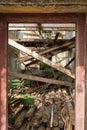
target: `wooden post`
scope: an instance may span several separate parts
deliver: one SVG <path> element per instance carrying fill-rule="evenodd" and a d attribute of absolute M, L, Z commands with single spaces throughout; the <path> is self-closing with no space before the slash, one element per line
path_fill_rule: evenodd
<path fill-rule="evenodd" d="M 4 20 L 4 18 L 0 17 L 0 130 L 7 130 L 8 121 L 7 120 L 7 40 L 8 42 L 7 37 L 7 33 L 8 29 L 7 28 L 7 24 Z"/>
<path fill-rule="evenodd" d="M 77 26 L 77 37 L 76 44 L 77 42 L 76 47 L 76 95 L 75 110 L 75 130 L 85 130 L 85 59 L 86 61 L 85 56 L 85 51 L 86 53 L 85 47 L 86 49 L 85 44 L 85 20 L 86 22 L 85 17 L 85 15 L 80 15 L 82 14 L 78 15 Z"/>
<path fill-rule="evenodd" d="M 87 129 L 87 59 L 86 61 L 86 87 L 85 94 L 86 92 L 85 103 L 85 129 Z M 86 60 L 87 58 L 87 22 L 86 24 Z"/>

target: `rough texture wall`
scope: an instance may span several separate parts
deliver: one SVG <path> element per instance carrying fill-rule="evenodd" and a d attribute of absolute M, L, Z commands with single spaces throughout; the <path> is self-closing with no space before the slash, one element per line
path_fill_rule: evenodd
<path fill-rule="evenodd" d="M 0 0 L 0 13 L 78 13 L 76 12 L 80 13 L 83 13 L 87 12 L 87 0 Z"/>
<path fill-rule="evenodd" d="M 18 4 L 23 6 L 24 5 L 29 5 L 36 4 L 34 5 L 43 4 L 53 4 L 66 3 L 64 4 L 68 3 L 70 3 L 68 4 L 83 2 L 81 3 L 87 2 L 87 0 L 0 0 L 0 5 L 17 5 Z"/>
<path fill-rule="evenodd" d="M 0 2 L 8 2 L 6 3 L 13 2 L 19 2 L 17 3 L 21 2 L 25 2 L 36 3 L 36 2 L 39 3 L 54 2 L 59 2 L 57 3 L 61 2 L 59 3 L 64 2 L 83 2 L 87 1 L 87 0 L 0 0 Z"/>

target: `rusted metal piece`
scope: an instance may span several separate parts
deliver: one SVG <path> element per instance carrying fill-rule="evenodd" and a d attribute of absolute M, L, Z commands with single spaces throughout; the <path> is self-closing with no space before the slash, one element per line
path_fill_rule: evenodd
<path fill-rule="evenodd" d="M 77 38 L 76 42 L 77 40 L 76 47 L 76 97 L 75 112 L 75 130 L 85 130 L 85 65 L 86 57 L 85 53 L 86 53 L 85 33 L 85 16 L 83 15 L 84 16 L 80 15 L 82 16 L 79 15 L 77 23 Z"/>
<path fill-rule="evenodd" d="M 7 130 L 7 24 L 4 20 L 0 18 L 0 130 Z"/>

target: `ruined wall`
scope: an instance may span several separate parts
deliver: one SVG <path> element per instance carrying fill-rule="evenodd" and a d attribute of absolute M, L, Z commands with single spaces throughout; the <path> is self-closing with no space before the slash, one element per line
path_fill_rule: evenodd
<path fill-rule="evenodd" d="M 74 13 L 79 12 L 82 13 L 80 12 L 84 13 L 87 12 L 87 0 L 0 0 L 0 13 L 56 13 L 54 12 L 59 13 Z"/>

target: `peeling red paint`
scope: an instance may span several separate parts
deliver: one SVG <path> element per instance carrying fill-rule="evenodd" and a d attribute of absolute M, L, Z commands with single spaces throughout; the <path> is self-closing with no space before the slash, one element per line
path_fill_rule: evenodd
<path fill-rule="evenodd" d="M 77 89 L 78 93 L 82 93 L 83 91 L 83 87 L 79 84 L 78 83 Z"/>
<path fill-rule="evenodd" d="M 8 124 L 7 117 L 8 119 L 7 114 L 7 22 L 3 21 L 5 20 L 0 17 L 0 62 L 1 60 L 0 65 L 0 130 L 7 130 L 7 124 L 8 126 L 7 122 Z"/>
<path fill-rule="evenodd" d="M 85 21 L 86 23 L 85 16 L 83 15 L 79 15 L 77 23 L 77 31 L 76 46 L 76 100 L 75 104 L 76 102 L 75 107 L 75 130 L 85 130 L 85 64 L 86 58 L 85 54 L 86 50 L 84 49 L 86 49 L 85 45 L 86 47 L 85 43 L 86 45 L 85 38 L 85 23 L 86 25 Z"/>

